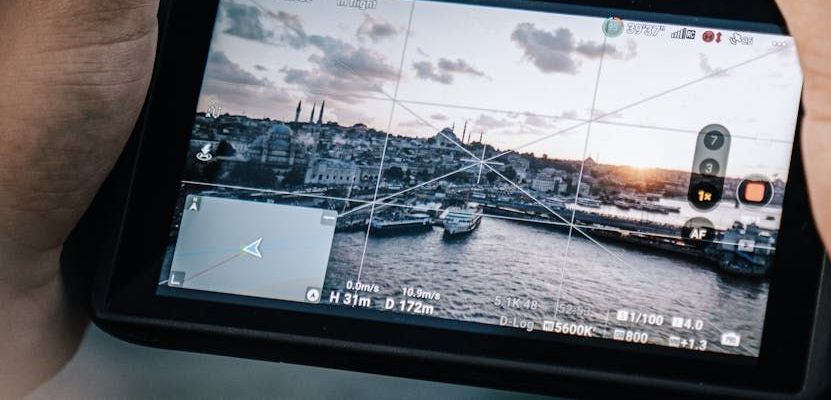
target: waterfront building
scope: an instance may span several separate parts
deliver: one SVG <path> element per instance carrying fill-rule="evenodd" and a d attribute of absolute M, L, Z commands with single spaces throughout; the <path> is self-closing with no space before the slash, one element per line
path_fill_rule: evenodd
<path fill-rule="evenodd" d="M 361 172 L 357 165 L 353 162 L 326 158 L 328 159 L 316 159 L 311 161 L 306 173 L 304 183 L 314 185 L 350 185 L 356 182 Z"/>
<path fill-rule="evenodd" d="M 507 164 L 513 168 L 517 175 L 517 180 L 524 180 L 528 178 L 528 171 L 530 167 L 530 162 L 525 158 L 519 155 L 515 154 L 510 154 L 506 157 L 507 161 Z"/>
<path fill-rule="evenodd" d="M 531 184 L 531 188 L 539 192 L 557 192 L 563 182 L 562 178 L 556 177 L 537 177 L 532 180 Z"/>
<path fill-rule="evenodd" d="M 368 164 L 370 165 L 358 165 L 358 171 L 360 179 L 360 186 L 368 188 L 374 187 L 378 179 L 379 165 Z"/>

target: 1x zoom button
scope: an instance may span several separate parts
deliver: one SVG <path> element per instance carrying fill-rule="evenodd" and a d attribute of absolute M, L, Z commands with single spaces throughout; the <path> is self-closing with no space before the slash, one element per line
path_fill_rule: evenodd
<path fill-rule="evenodd" d="M 716 206 L 722 197 L 722 188 L 718 184 L 712 181 L 719 179 L 708 179 L 698 174 L 693 180 L 688 196 L 688 200 L 699 210 L 709 210 Z"/>

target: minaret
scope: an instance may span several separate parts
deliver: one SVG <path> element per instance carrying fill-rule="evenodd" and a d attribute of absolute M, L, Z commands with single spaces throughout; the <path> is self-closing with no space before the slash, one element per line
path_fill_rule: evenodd
<path fill-rule="evenodd" d="M 322 103 L 321 108 L 319 113 L 319 117 L 317 122 L 320 126 L 323 122 L 323 118 L 325 106 L 325 99 Z"/>
<path fill-rule="evenodd" d="M 453 122 L 451 129 L 451 131 L 455 133 L 455 122 Z"/>
<path fill-rule="evenodd" d="M 461 139 L 461 143 L 464 144 L 465 142 L 466 131 L 467 123 L 468 122 L 466 119 L 464 125 L 463 130 L 463 134 Z"/>
<path fill-rule="evenodd" d="M 296 109 L 296 113 L 294 122 L 296 123 L 299 122 L 300 113 L 301 113 L 302 104 L 302 100 L 300 101 L 299 101 Z"/>
<path fill-rule="evenodd" d="M 315 103 L 311 112 L 310 117 L 309 123 L 314 123 L 314 119 L 316 106 L 316 103 Z"/>
<path fill-rule="evenodd" d="M 483 131 L 481 131 L 480 134 L 479 143 L 482 144 L 483 144 Z"/>

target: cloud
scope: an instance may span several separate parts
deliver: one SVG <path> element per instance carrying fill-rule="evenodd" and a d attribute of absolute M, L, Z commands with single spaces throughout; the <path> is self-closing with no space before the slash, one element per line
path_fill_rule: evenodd
<path fill-rule="evenodd" d="M 393 80 L 397 79 L 397 69 L 388 63 L 384 56 L 370 49 L 364 48 L 357 48 L 339 39 L 328 36 L 311 35 L 308 42 L 321 52 L 311 56 L 308 60 L 330 73 L 342 75 L 353 75 L 367 79 Z"/>
<path fill-rule="evenodd" d="M 253 86 L 269 87 L 273 85 L 266 78 L 259 78 L 247 71 L 237 64 L 232 62 L 223 51 L 213 51 L 209 56 L 205 75 L 206 79 L 224 82 L 225 83 Z"/>
<path fill-rule="evenodd" d="M 258 71 L 263 72 L 268 71 L 268 68 L 262 65 L 258 64 L 254 66 L 254 70 L 255 69 Z"/>
<path fill-rule="evenodd" d="M 410 120 L 408 121 L 400 122 L 397 124 L 399 127 L 410 128 L 427 128 L 430 126 L 428 125 L 427 125 L 423 122 L 419 120 Z"/>
<path fill-rule="evenodd" d="M 443 114 L 439 114 L 438 113 L 430 115 L 430 118 L 437 121 L 445 121 L 449 120 L 449 117 Z"/>
<path fill-rule="evenodd" d="M 426 61 L 413 62 L 413 67 L 416 71 L 416 75 L 419 79 L 430 80 L 441 83 L 446 84 L 452 83 L 453 79 L 452 75 L 448 74 L 443 74 L 437 73 L 436 68 L 430 61 Z"/>
<path fill-rule="evenodd" d="M 306 33 L 300 17 L 281 11 L 273 15 L 280 25 L 282 29 L 279 41 L 297 50 L 310 50 L 314 52 L 307 58 L 312 67 L 308 69 L 283 69 L 285 83 L 297 85 L 308 91 L 333 92 L 346 98 L 368 92 L 379 92 L 383 84 L 398 79 L 397 69 L 390 64 L 384 55 L 364 47 L 357 47 L 340 39 L 330 36 L 312 34 Z"/>
<path fill-rule="evenodd" d="M 462 59 L 451 60 L 446 58 L 440 58 L 436 64 L 429 61 L 419 61 L 413 63 L 413 67 L 416 72 L 416 77 L 420 79 L 433 81 L 444 84 L 451 84 L 457 75 L 467 75 L 473 77 L 487 77 L 484 73 Z"/>
<path fill-rule="evenodd" d="M 467 74 L 480 77 L 484 76 L 484 73 L 470 65 L 465 61 L 461 59 L 458 59 L 454 61 L 445 58 L 441 58 L 438 62 L 439 69 L 446 72 L 463 74 Z"/>
<path fill-rule="evenodd" d="M 505 128 L 517 125 L 515 122 L 504 118 L 496 118 L 485 114 L 481 114 L 475 121 L 473 125 L 474 126 L 479 129 L 484 129 L 488 130 Z"/>
<path fill-rule="evenodd" d="M 547 129 L 555 127 L 554 122 L 549 118 L 548 118 L 533 114 L 524 114 L 524 123 L 533 127 Z"/>
<path fill-rule="evenodd" d="M 566 119 L 576 119 L 580 116 L 579 115 L 576 110 L 567 110 L 569 111 L 565 111 L 560 114 L 560 117 Z"/>
<path fill-rule="evenodd" d="M 523 50 L 525 58 L 529 60 L 540 70 L 547 73 L 556 72 L 573 74 L 577 72 L 577 65 L 571 54 L 574 48 L 574 38 L 570 30 L 561 28 L 553 33 L 538 29 L 531 23 L 520 23 L 511 34 L 511 39 Z"/>
<path fill-rule="evenodd" d="M 282 31 L 280 37 L 280 41 L 286 43 L 292 48 L 299 49 L 305 47 L 308 41 L 308 36 L 305 31 L 299 16 L 282 11 L 278 11 L 277 13 L 270 12 L 269 16 L 276 20 L 282 28 Z"/>
<path fill-rule="evenodd" d="M 337 39 L 319 36 L 311 36 L 309 40 L 310 45 L 315 47 L 319 52 L 310 56 L 309 60 L 313 67 L 309 69 L 287 69 L 281 70 L 285 73 L 284 82 L 291 84 L 295 84 L 307 90 L 316 91 L 333 92 L 346 97 L 369 93 L 381 92 L 383 83 L 397 80 L 397 70 L 389 64 L 383 56 L 367 49 L 354 47 Z"/>
<path fill-rule="evenodd" d="M 614 46 L 606 45 L 606 57 L 611 57 L 612 59 L 625 60 L 630 60 L 635 58 L 638 54 L 637 42 L 631 39 L 627 39 L 626 42 L 625 49 L 621 50 L 620 48 Z"/>
<path fill-rule="evenodd" d="M 230 25 L 223 33 L 246 39 L 262 42 L 268 42 L 274 37 L 274 32 L 264 28 L 260 19 L 262 11 L 255 6 L 243 5 L 232 1 L 230 2 L 223 2 L 224 6 L 225 16 L 228 20 Z"/>
<path fill-rule="evenodd" d="M 596 59 L 605 53 L 605 57 L 624 60 L 633 58 L 637 53 L 637 44 L 633 41 L 628 41 L 624 50 L 610 44 L 599 44 L 593 41 L 578 41 L 570 30 L 565 28 L 559 28 L 552 32 L 537 28 L 534 23 L 519 23 L 511 34 L 511 39 L 523 52 L 525 58 L 531 62 L 541 71 L 545 73 L 555 73 L 576 74 L 584 59 Z"/>
<path fill-rule="evenodd" d="M 221 105 L 224 110 L 233 113 L 252 115 L 271 115 L 275 109 L 292 104 L 295 100 L 287 94 L 275 87 L 274 83 L 267 79 L 258 77 L 230 60 L 223 51 L 214 51 L 209 55 L 205 76 L 205 83 L 203 89 L 203 97 Z"/>
<path fill-rule="evenodd" d="M 368 14 L 364 14 L 364 20 L 357 30 L 356 33 L 359 39 L 367 38 L 376 43 L 384 39 L 394 37 L 399 33 L 399 29 L 397 27 L 390 23 L 376 19 Z"/>

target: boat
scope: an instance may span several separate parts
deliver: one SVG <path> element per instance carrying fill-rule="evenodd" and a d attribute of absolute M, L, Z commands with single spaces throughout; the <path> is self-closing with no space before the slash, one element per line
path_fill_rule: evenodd
<path fill-rule="evenodd" d="M 381 217 L 373 217 L 369 233 L 372 235 L 391 235 L 411 233 L 424 232 L 430 230 L 432 226 L 430 215 L 423 213 L 404 213 Z"/>
<path fill-rule="evenodd" d="M 591 208 L 601 208 L 602 203 L 598 200 L 590 198 L 578 198 L 577 200 L 577 204 L 584 207 Z"/>
<path fill-rule="evenodd" d="M 681 210 L 680 207 L 676 207 L 663 205 L 655 203 L 648 203 L 650 210 L 654 210 L 651 212 L 655 212 L 663 214 L 676 213 L 680 213 Z"/>
<path fill-rule="evenodd" d="M 556 209 L 562 209 L 566 208 L 566 203 L 562 198 L 556 197 L 548 197 L 543 200 L 543 203 L 547 206 Z"/>
<path fill-rule="evenodd" d="M 663 195 L 659 193 L 647 193 L 645 196 L 646 201 L 651 202 L 659 202 L 663 197 Z"/>
<path fill-rule="evenodd" d="M 662 206 L 653 203 L 647 202 L 639 202 L 636 206 L 637 209 L 647 212 L 663 214 L 667 214 L 670 212 Z"/>
<path fill-rule="evenodd" d="M 681 208 L 680 207 L 666 206 L 661 206 L 665 209 L 670 213 L 679 213 L 681 212 Z"/>
<path fill-rule="evenodd" d="M 631 209 L 653 213 L 663 214 L 676 213 L 680 213 L 680 208 L 678 207 L 667 206 L 652 202 L 641 200 L 635 200 L 624 198 L 617 200 L 613 203 L 619 208 L 624 210 Z"/>
<path fill-rule="evenodd" d="M 618 208 L 622 210 L 630 210 L 631 208 L 630 202 L 629 204 L 628 202 L 621 200 L 615 200 L 613 204 Z"/>
<path fill-rule="evenodd" d="M 777 235 L 775 231 L 764 229 L 754 223 L 746 226 L 737 221 L 731 228 L 724 232 L 719 244 L 712 248 L 708 249 L 708 253 L 715 259 L 722 271 L 735 275 L 759 277 L 767 276 L 771 269 Z"/>
<path fill-rule="evenodd" d="M 476 230 L 480 225 L 482 217 L 482 207 L 476 203 L 468 203 L 465 208 L 457 207 L 450 207 L 442 214 L 441 218 L 443 222 L 444 232 L 445 236 L 453 236 L 469 234 Z"/>

